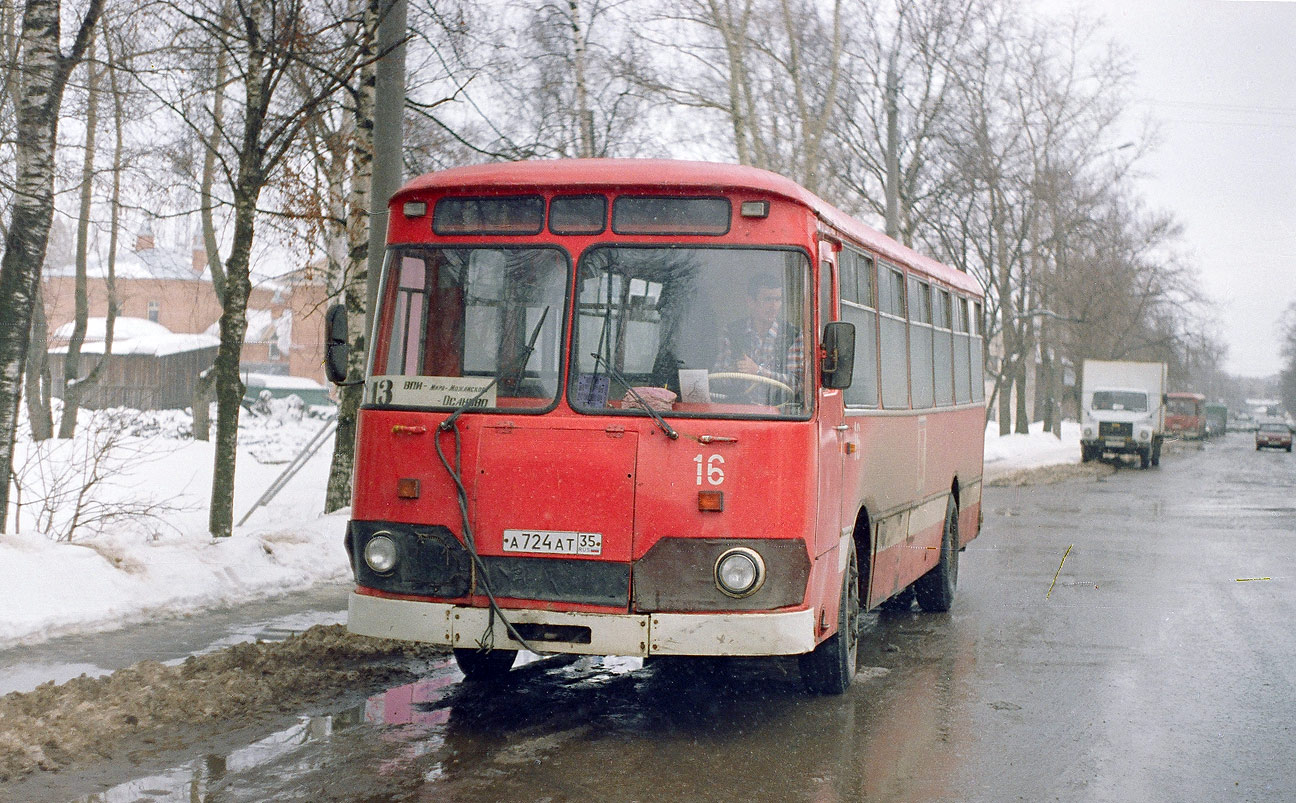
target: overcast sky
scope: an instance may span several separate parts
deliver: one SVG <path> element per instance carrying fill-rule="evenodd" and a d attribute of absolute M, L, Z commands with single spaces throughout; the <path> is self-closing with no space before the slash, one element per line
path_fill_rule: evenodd
<path fill-rule="evenodd" d="M 1214 303 L 1228 353 L 1225 366 L 1230 373 L 1265 377 L 1281 370 L 1277 330 L 1282 312 L 1296 297 L 1296 3 L 1289 0 L 1085 0 L 1080 9 L 1107 18 L 1106 34 L 1123 45 L 1137 69 L 1135 109 L 1160 121 L 1161 144 L 1137 165 L 1146 174 L 1143 193 L 1152 206 L 1174 212 L 1185 226 L 1184 242 L 1199 269 L 1202 287 Z M 1029 0 L 1050 11 L 1075 7 L 1073 0 Z"/>

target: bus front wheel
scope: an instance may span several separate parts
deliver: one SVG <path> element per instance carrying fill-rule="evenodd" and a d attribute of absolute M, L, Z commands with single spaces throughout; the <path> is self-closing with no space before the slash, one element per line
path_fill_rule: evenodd
<path fill-rule="evenodd" d="M 468 681 L 488 681 L 499 680 L 505 677 L 511 669 L 517 654 L 516 650 L 453 649 L 455 660 Z"/>
<path fill-rule="evenodd" d="M 957 581 L 959 553 L 958 536 L 958 508 L 952 496 L 948 500 L 940 550 L 940 556 L 938 564 L 917 580 L 914 585 L 916 599 L 921 610 L 928 612 L 944 612 L 950 610 L 954 600 Z"/>
<path fill-rule="evenodd" d="M 799 663 L 801 677 L 807 689 L 813 693 L 824 694 L 842 694 L 850 687 L 857 670 L 858 639 L 860 623 L 859 569 L 854 547 L 852 543 L 847 568 L 844 576 L 838 618 L 838 629 L 836 633 L 818 645 L 814 651 L 800 656 Z"/>

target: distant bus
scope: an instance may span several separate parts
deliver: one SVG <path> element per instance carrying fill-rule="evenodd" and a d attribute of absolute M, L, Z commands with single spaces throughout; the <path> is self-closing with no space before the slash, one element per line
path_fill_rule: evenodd
<path fill-rule="evenodd" d="M 356 633 L 449 645 L 468 679 L 507 673 L 518 651 L 655 656 L 801 656 L 801 674 L 811 691 L 840 694 L 854 678 L 860 613 L 900 594 L 929 611 L 947 611 L 955 597 L 959 552 L 979 532 L 983 457 L 982 296 L 975 280 L 878 234 L 783 177 L 754 168 L 678 161 L 575 160 L 492 164 L 428 174 L 407 184 L 391 199 L 388 249 L 357 436 L 353 509 L 347 539 L 357 586 L 349 601 L 349 628 Z M 330 313 L 330 343 L 344 342 L 340 315 Z"/>
<path fill-rule="evenodd" d="M 1227 405 L 1220 403 L 1206 403 L 1203 408 L 1206 421 L 1206 436 L 1211 437 L 1220 436 L 1226 434 L 1229 417 L 1229 413 Z"/>
<path fill-rule="evenodd" d="M 1199 393 L 1185 392 L 1172 392 L 1167 394 L 1166 417 L 1166 430 L 1168 434 L 1191 439 L 1200 439 L 1206 437 L 1205 396 Z"/>

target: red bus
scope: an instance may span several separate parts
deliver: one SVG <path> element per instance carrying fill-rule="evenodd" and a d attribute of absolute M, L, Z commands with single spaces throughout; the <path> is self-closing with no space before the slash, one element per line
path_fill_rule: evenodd
<path fill-rule="evenodd" d="M 741 166 L 658 160 L 574 160 L 491 164 L 429 174 L 409 182 L 391 199 L 388 249 L 357 436 L 353 509 L 346 540 L 357 584 L 348 606 L 351 632 L 449 645 L 468 679 L 507 673 L 518 650 L 609 655 L 760 656 L 801 655 L 802 676 L 810 690 L 840 694 L 854 677 L 860 612 L 903 594 L 928 611 L 947 611 L 955 594 L 959 552 L 979 531 L 984 425 L 980 294 L 976 281 L 878 234 L 778 174 Z M 330 311 L 331 375 L 339 378 L 343 317 Z"/>
<path fill-rule="evenodd" d="M 1165 424 L 1168 434 L 1191 439 L 1203 439 L 1206 435 L 1205 398 L 1203 394 L 1188 392 L 1171 392 L 1166 395 L 1167 402 Z"/>

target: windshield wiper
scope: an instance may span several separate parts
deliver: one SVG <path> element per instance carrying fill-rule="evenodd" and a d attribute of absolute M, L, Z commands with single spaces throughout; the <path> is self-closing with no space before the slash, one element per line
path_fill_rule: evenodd
<path fill-rule="evenodd" d="M 506 370 L 498 372 L 489 384 L 485 386 L 473 396 L 465 401 L 453 411 L 438 427 L 441 432 L 447 431 L 453 427 L 456 420 L 467 410 L 472 408 L 480 398 L 499 383 L 504 375 L 512 373 L 520 367 L 524 367 L 529 360 L 535 348 L 535 343 L 547 317 L 550 307 L 546 306 L 543 310 L 539 321 L 531 334 L 526 346 L 519 359 L 515 360 Z"/>
<path fill-rule="evenodd" d="M 656 409 L 650 406 L 646 400 L 642 397 L 628 381 L 608 360 L 597 353 L 591 353 L 597 364 L 602 363 L 611 378 L 625 386 L 627 390 L 638 404 L 643 408 L 670 439 L 677 440 L 679 435 Z"/>

